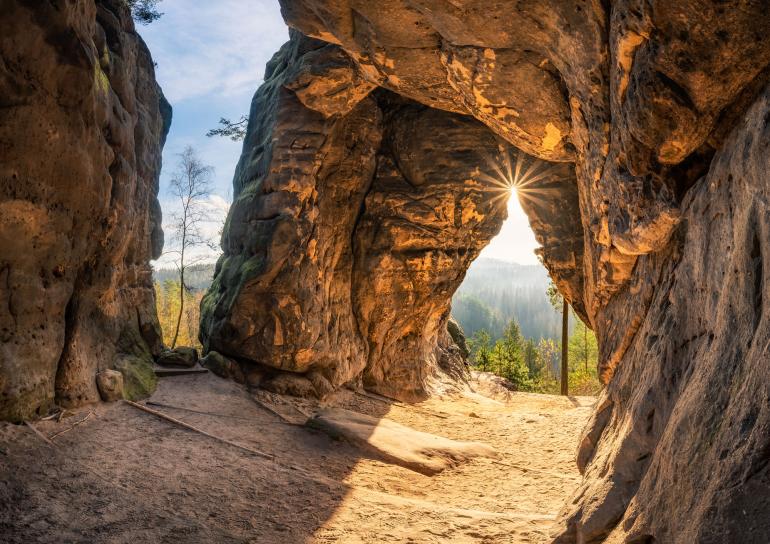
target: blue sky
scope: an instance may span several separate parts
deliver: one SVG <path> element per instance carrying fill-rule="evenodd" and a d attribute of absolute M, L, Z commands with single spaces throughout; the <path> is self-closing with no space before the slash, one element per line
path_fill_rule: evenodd
<path fill-rule="evenodd" d="M 212 237 L 216 236 L 232 196 L 231 188 L 233 173 L 241 151 L 241 143 L 224 138 L 207 138 L 205 133 L 216 126 L 220 117 L 235 119 L 248 112 L 252 95 L 263 80 L 265 64 L 288 38 L 288 30 L 281 17 L 277 0 L 218 0 L 212 3 L 189 0 L 164 0 L 158 5 L 164 16 L 149 26 L 138 26 L 138 30 L 147 43 L 157 64 L 156 75 L 174 111 L 174 118 L 163 156 L 164 161 L 159 198 L 164 211 L 164 222 L 169 216 L 174 204 L 167 195 L 168 180 L 176 165 L 178 155 L 186 145 L 192 145 L 198 152 L 201 159 L 214 167 L 214 194 L 209 204 L 214 221 L 206 228 Z M 509 200 L 509 218 L 501 232 L 484 251 L 482 256 L 530 264 L 538 262 L 532 252 L 537 245 L 516 197 Z M 199 256 L 213 260 L 217 255 L 202 249 Z M 170 266 L 171 256 L 165 256 L 159 262 L 159 266 Z"/>

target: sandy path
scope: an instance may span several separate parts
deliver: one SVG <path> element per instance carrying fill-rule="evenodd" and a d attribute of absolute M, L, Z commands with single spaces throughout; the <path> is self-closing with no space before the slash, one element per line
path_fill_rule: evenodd
<path fill-rule="evenodd" d="M 361 450 L 312 430 L 283 423 L 278 417 L 255 404 L 243 388 L 209 375 L 165 378 L 152 401 L 236 417 L 218 417 L 164 408 L 158 409 L 211 433 L 277 456 L 273 462 L 175 426 L 123 404 L 95 406 L 88 420 L 55 439 L 56 448 L 50 448 L 27 427 L 0 424 L 0 542 L 39 542 L 180 543 L 184 542 L 327 543 L 547 542 L 550 523 L 579 480 L 573 460 L 578 434 L 590 412 L 591 399 L 516 394 L 506 403 L 478 395 L 449 400 L 432 399 L 415 408 L 388 404 L 346 391 L 335 396 L 331 404 L 390 419 L 422 431 L 460 440 L 476 440 L 492 445 L 502 454 L 498 460 L 480 459 L 432 477 L 367 457 Z M 35 425 L 48 436 L 70 427 L 89 413 L 87 408 L 60 422 L 41 422 Z M 298 419 L 294 404 L 307 413 L 317 407 L 311 402 L 260 396 L 271 399 L 282 413 Z"/>

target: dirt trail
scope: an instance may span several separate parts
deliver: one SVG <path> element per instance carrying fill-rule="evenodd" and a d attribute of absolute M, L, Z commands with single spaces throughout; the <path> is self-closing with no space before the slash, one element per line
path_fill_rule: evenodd
<path fill-rule="evenodd" d="M 514 543 L 547 542 L 550 524 L 579 480 L 573 459 L 579 433 L 591 410 L 592 398 L 566 398 L 518 393 L 503 401 L 476 394 L 450 399 L 432 399 L 414 407 L 389 404 L 345 390 L 326 403 L 389 419 L 421 431 L 454 439 L 484 442 L 499 450 L 499 459 L 479 459 L 430 477 L 371 457 L 352 445 L 335 441 L 320 432 L 289 424 L 255 403 L 244 388 L 210 375 L 164 378 L 151 401 L 219 414 L 224 417 L 154 406 L 158 410 L 215 435 L 276 456 L 273 462 L 169 423 L 122 403 L 83 409 L 59 422 L 39 422 L 34 425 L 47 437 L 70 428 L 93 411 L 87 420 L 54 439 L 54 449 L 27 427 L 2 424 L 0 428 L 0 538 L 3 542 L 207 543 L 212 542 L 294 543 L 466 543 Z M 312 402 L 259 394 L 288 419 L 298 421 L 318 407 Z"/>

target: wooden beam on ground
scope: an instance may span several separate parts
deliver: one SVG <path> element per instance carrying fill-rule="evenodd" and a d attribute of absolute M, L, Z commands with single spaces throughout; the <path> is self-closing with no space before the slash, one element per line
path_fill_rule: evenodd
<path fill-rule="evenodd" d="M 259 406 L 280 418 L 284 423 L 295 426 L 303 426 L 305 422 L 300 423 L 291 420 L 281 413 L 265 402 L 261 400 L 255 395 L 251 395 L 252 400 Z M 310 418 L 305 413 L 293 406 L 299 414 L 300 412 L 306 420 Z"/>
<path fill-rule="evenodd" d="M 57 446 L 46 436 L 31 423 L 25 420 L 25 425 L 29 427 L 36 435 L 49 445 L 54 448 Z"/>
<path fill-rule="evenodd" d="M 72 429 L 88 420 L 94 413 L 93 411 L 89 411 L 89 412 L 85 417 L 78 421 L 68 428 L 56 433 L 49 438 L 53 441 L 57 437 L 63 434 L 72 430 Z"/>
<path fill-rule="evenodd" d="M 189 430 L 231 446 L 242 450 L 266 459 L 274 460 L 275 456 L 244 446 L 223 438 L 216 436 L 177 419 L 138 403 L 128 400 L 124 400 L 124 402 L 135 408 Z"/>

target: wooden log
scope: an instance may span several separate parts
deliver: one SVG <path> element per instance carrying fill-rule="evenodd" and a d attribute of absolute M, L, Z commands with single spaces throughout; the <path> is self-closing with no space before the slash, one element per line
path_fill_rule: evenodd
<path fill-rule="evenodd" d="M 258 456 L 267 459 L 274 460 L 275 456 L 244 446 L 223 438 L 216 436 L 177 419 L 138 403 L 128 400 L 124 400 L 124 402 L 135 408 L 184 428 L 215 440 Z"/>
<path fill-rule="evenodd" d="M 29 427 L 33 432 L 50 446 L 55 448 L 56 446 L 51 440 L 40 431 L 31 423 L 27 421 L 24 421 L 25 425 Z"/>

